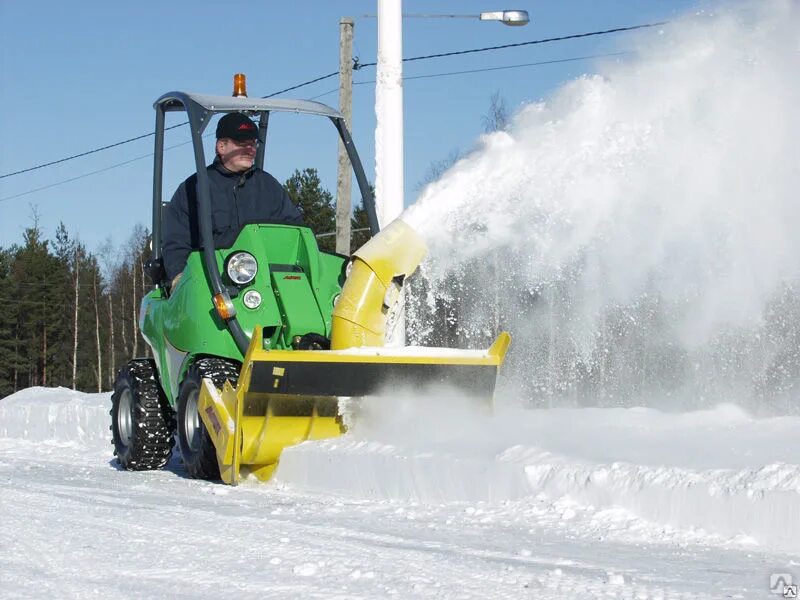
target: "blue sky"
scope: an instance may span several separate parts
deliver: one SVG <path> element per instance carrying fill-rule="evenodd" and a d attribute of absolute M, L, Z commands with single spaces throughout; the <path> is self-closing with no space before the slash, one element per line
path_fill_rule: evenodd
<path fill-rule="evenodd" d="M 376 20 L 359 16 L 376 12 L 376 1 L 324 0 L 302 2 L 174 0 L 167 3 L 144 2 L 0 0 L 1 37 L 0 110 L 3 140 L 0 144 L 0 175 L 151 132 L 154 124 L 153 101 L 164 92 L 178 90 L 229 95 L 233 73 L 246 72 L 250 96 L 263 96 L 338 69 L 338 23 L 341 16 L 355 16 L 355 53 L 363 63 L 376 60 Z M 491 96 L 498 92 L 510 109 L 545 98 L 563 82 L 595 70 L 597 59 L 443 76 L 450 72 L 499 67 L 636 49 L 636 35 L 624 33 L 405 64 L 404 76 L 439 75 L 404 82 L 406 203 L 411 203 L 431 164 L 446 158 L 455 150 L 468 150 L 482 131 Z M 153 142 L 151 137 L 103 152 L 17 176 L 0 179 L 0 247 L 20 242 L 35 209 L 45 236 L 52 237 L 60 221 L 93 250 L 109 238 L 116 246 L 125 241 L 136 223 L 150 225 L 152 157 Z M 533 22 L 519 29 L 471 19 L 408 19 L 404 21 L 404 53 L 406 57 L 527 41 L 668 19 L 705 5 L 697 0 L 592 0 L 552 2 L 468 0 L 404 1 L 405 13 L 477 13 L 484 10 L 527 9 Z M 283 182 L 295 168 L 318 167 L 326 186 L 335 192 L 335 132 L 328 122 L 289 115 L 271 120 L 266 168 Z M 374 175 L 374 67 L 356 72 L 353 100 L 353 135 L 369 178 Z M 193 169 L 189 144 L 166 152 L 165 198 Z M 295 91 L 286 97 L 314 98 L 336 107 L 338 81 L 334 78 Z M 167 133 L 167 147 L 188 141 L 187 127 Z M 12 196 L 106 168 L 104 172 L 6 200 Z M 185 120 L 170 114 L 167 125 Z"/>

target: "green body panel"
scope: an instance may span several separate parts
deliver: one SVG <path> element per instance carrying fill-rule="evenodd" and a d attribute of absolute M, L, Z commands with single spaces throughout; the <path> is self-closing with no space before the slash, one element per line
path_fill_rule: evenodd
<path fill-rule="evenodd" d="M 346 257 L 319 252 L 312 230 L 304 227 L 276 225 L 249 225 L 243 228 L 232 248 L 215 251 L 224 285 L 240 291 L 232 300 L 239 323 L 249 337 L 257 324 L 264 327 L 264 347 L 279 349 L 290 349 L 293 336 L 315 333 L 329 337 L 334 299 L 340 293 L 344 278 L 343 270 Z M 206 279 L 202 253 L 196 250 L 189 257 L 181 278 L 167 299 L 162 289 L 154 289 L 143 299 L 140 314 L 141 332 L 153 350 L 163 388 L 171 404 L 175 405 L 179 385 L 188 367 L 196 356 L 216 356 L 241 361 L 243 357 L 222 319 L 217 314 L 213 304 L 211 287 Z M 253 283 L 238 288 L 228 279 L 224 268 L 227 257 L 239 251 L 250 252 L 257 259 L 258 271 Z M 243 305 L 243 295 L 250 290 L 257 290 L 262 296 L 261 305 L 253 310 Z"/>
<path fill-rule="evenodd" d="M 284 346 L 289 346 L 293 337 L 309 332 L 321 332 L 326 330 L 325 324 L 317 300 L 312 292 L 309 279 L 302 273 L 277 271 L 272 273 L 272 286 L 275 291 L 276 298 L 285 327 L 282 341 Z"/>

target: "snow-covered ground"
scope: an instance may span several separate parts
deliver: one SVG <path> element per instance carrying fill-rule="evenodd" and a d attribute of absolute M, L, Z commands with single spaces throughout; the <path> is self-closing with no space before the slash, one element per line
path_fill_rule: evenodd
<path fill-rule="evenodd" d="M 7 598 L 182 598 L 205 597 L 268 598 L 771 598 L 770 575 L 783 572 L 800 578 L 800 417 L 753 418 L 732 405 L 693 413 L 669 414 L 647 409 L 499 410 L 493 415 L 456 406 L 438 397 L 367 407 L 349 435 L 287 450 L 273 483 L 230 486 L 187 479 L 177 458 L 159 472 L 123 472 L 113 464 L 108 427 L 109 396 L 35 387 L 0 400 L 0 596 Z"/>

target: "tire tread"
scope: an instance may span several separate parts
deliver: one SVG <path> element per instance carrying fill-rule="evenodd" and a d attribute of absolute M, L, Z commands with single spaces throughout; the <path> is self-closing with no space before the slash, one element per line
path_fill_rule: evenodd
<path fill-rule="evenodd" d="M 154 361 L 150 359 L 133 359 L 119 371 L 112 396 L 112 437 L 118 464 L 126 470 L 156 470 L 166 465 L 172 454 L 175 420 L 174 414 L 158 381 Z M 132 395 L 132 426 L 131 443 L 127 447 L 123 444 L 115 427 L 120 396 L 123 387 L 129 387 Z"/>

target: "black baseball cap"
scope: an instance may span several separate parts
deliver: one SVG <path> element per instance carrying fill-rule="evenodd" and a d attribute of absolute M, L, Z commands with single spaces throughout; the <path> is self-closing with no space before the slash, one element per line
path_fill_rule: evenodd
<path fill-rule="evenodd" d="M 227 114 L 220 119 L 217 125 L 216 134 L 216 139 L 229 138 L 237 141 L 252 140 L 258 137 L 256 124 L 248 117 L 242 113 L 235 112 Z"/>

